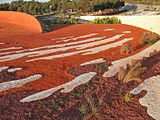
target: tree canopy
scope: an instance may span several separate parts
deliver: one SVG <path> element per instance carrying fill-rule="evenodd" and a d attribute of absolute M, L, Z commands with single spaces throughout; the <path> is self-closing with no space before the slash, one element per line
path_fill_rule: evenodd
<path fill-rule="evenodd" d="M 122 6 L 124 6 L 124 2 L 121 0 L 77 0 L 71 0 L 73 1 L 67 0 L 51 0 L 48 2 L 39 2 L 34 0 L 30 1 L 16 0 L 17 1 L 13 1 L 10 3 L 0 4 L 0 10 L 7 11 L 15 11 L 22 12 L 34 15 L 36 14 L 37 15 L 45 13 L 56 12 L 65 14 L 65 13 L 69 12 L 70 9 L 74 10 L 75 12 L 79 11 L 83 13 L 93 12 L 101 10 L 110 9 L 116 9 Z"/>

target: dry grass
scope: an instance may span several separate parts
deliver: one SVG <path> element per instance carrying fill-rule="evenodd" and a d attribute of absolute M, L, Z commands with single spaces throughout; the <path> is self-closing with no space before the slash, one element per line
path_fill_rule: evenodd
<path fill-rule="evenodd" d="M 123 53 L 129 54 L 130 53 L 134 51 L 135 51 L 135 47 L 131 44 L 127 43 L 128 44 L 124 44 L 121 48 L 120 52 Z"/>
<path fill-rule="evenodd" d="M 81 105 L 78 109 L 82 115 L 85 115 L 87 113 L 88 109 L 88 104 L 85 103 L 81 104 Z"/>
<path fill-rule="evenodd" d="M 101 106 L 104 101 L 105 95 L 106 94 L 102 92 L 102 89 L 101 91 L 99 86 L 98 88 L 97 86 L 96 95 L 98 102 L 98 106 Z"/>
<path fill-rule="evenodd" d="M 104 93 L 104 95 L 100 95 L 100 96 L 97 95 L 98 102 L 98 106 L 101 106 L 104 101 L 105 95 Z"/>
<path fill-rule="evenodd" d="M 87 101 L 89 104 L 93 115 L 97 115 L 98 113 L 98 107 L 97 109 L 96 104 L 93 97 L 91 96 L 90 95 L 87 99 Z"/>
<path fill-rule="evenodd" d="M 140 75 L 140 74 L 144 72 L 147 68 L 146 67 L 142 67 L 142 61 L 140 60 L 134 60 L 136 61 L 132 61 L 132 63 L 127 65 L 127 68 L 125 69 L 122 67 L 120 67 L 118 75 L 118 80 L 120 80 L 124 82 L 122 83 L 127 83 L 131 81 L 134 81 L 141 82 L 141 79 L 137 77 Z"/>

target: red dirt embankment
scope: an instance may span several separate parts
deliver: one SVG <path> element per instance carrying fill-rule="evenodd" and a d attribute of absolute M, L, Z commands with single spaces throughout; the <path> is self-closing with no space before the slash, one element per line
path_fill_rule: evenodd
<path fill-rule="evenodd" d="M 127 25 L 122 25 L 114 24 L 116 25 L 90 24 L 78 24 L 76 25 L 72 25 L 50 32 L 43 34 L 39 34 L 29 35 L 31 34 L 23 35 L 10 36 L 4 37 L 0 36 L 0 43 L 8 43 L 0 46 L 2 50 L 2 48 L 17 47 L 23 47 L 23 49 L 28 49 L 46 46 L 56 45 L 61 44 L 65 44 L 66 42 L 62 41 L 59 43 L 55 43 L 59 40 L 52 40 L 52 39 L 68 37 L 69 36 L 73 36 L 77 37 L 94 33 L 98 33 L 98 35 L 91 37 L 79 39 L 75 42 L 81 41 L 91 38 L 107 36 L 105 37 L 109 38 L 121 34 L 125 31 L 131 31 L 131 33 L 127 34 L 119 39 L 115 41 L 116 42 L 120 41 L 126 38 L 135 38 L 128 42 L 134 45 L 137 49 L 133 53 L 129 54 L 121 54 L 120 51 L 121 46 L 111 48 L 107 50 L 94 54 L 87 55 L 77 54 L 71 56 L 59 58 L 33 61 L 27 62 L 25 61 L 32 59 L 40 57 L 45 57 L 55 55 L 71 53 L 71 52 L 80 51 L 75 49 L 71 49 L 64 51 L 59 51 L 44 55 L 31 57 L 27 56 L 13 60 L 8 61 L 0 62 L 0 67 L 6 66 L 21 67 L 25 69 L 16 72 L 17 76 L 23 76 L 27 77 L 31 75 L 38 74 L 42 74 L 43 77 L 35 81 L 29 83 L 22 87 L 10 89 L 9 91 L 0 92 L 0 95 L 5 94 L 12 93 L 13 91 L 28 90 L 36 90 L 40 91 L 49 89 L 60 85 L 68 82 L 74 79 L 75 77 L 67 73 L 68 70 L 73 67 L 78 66 L 82 63 L 101 58 L 111 61 L 116 60 L 130 56 L 135 54 L 143 50 L 148 47 L 139 40 L 145 35 L 141 33 L 147 32 L 146 30 L 139 28 Z M 92 46 L 92 48 L 109 44 L 114 42 L 109 43 L 105 43 L 100 45 Z M 43 50 L 60 49 L 58 48 L 43 48 Z M 106 29 L 110 29 L 112 28 L 116 29 L 113 31 L 103 31 Z M 13 52 L 9 50 L 7 51 L 0 51 L 0 53 L 9 52 Z M 72 40 L 66 43 L 71 43 L 76 41 Z M 13 55 L 11 54 L 5 54 L 3 56 Z M 22 54 L 20 53 L 13 53 L 16 54 Z M 84 49 L 90 49 L 90 47 Z M 11 79 L 16 80 L 17 78 Z M 27 51 L 27 53 L 31 51 Z"/>
<path fill-rule="evenodd" d="M 9 11 L 0 11 L 0 22 L 15 24 L 19 25 L 30 30 L 31 31 L 35 33 L 42 33 L 42 27 L 40 23 L 35 17 L 28 14 L 23 13 L 19 12 Z"/>

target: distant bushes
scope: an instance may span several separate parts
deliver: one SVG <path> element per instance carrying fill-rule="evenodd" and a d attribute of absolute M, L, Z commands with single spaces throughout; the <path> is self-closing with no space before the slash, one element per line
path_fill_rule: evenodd
<path fill-rule="evenodd" d="M 68 19 L 64 20 L 66 19 L 57 19 L 52 21 L 52 24 L 78 24 L 79 23 L 78 20 L 74 19 L 75 18 L 72 18 Z"/>
<path fill-rule="evenodd" d="M 107 17 L 105 18 L 101 18 L 103 19 L 98 18 L 93 21 L 92 24 L 121 24 L 121 20 L 116 17 Z"/>
<path fill-rule="evenodd" d="M 72 18 L 68 19 L 60 19 L 50 20 L 46 20 L 40 19 L 40 21 L 41 21 L 43 25 L 43 29 L 48 32 L 49 32 L 53 24 L 79 24 L 78 20 L 74 19 L 75 18 Z"/>

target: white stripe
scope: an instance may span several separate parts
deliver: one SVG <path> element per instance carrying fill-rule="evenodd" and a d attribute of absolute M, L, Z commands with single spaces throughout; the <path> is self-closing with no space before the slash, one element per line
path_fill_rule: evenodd
<path fill-rule="evenodd" d="M 106 74 L 105 72 L 103 76 L 106 77 L 110 77 L 115 75 L 118 71 L 121 66 L 123 66 L 125 69 L 127 65 L 128 64 L 132 62 L 132 60 L 138 60 L 143 58 L 144 57 L 149 57 L 150 53 L 154 52 L 154 50 L 160 51 L 160 41 L 157 42 L 153 45 L 138 53 L 132 56 L 128 57 L 118 60 L 112 62 L 112 66 L 109 66 L 109 71 L 106 72 Z"/>
<path fill-rule="evenodd" d="M 93 46 L 102 44 L 107 43 L 111 41 L 113 41 L 120 38 L 121 37 L 125 35 L 126 34 L 121 34 L 123 35 L 116 35 L 110 38 L 100 41 L 90 43 L 74 46 L 61 48 L 49 50 L 47 51 L 42 51 L 39 53 L 37 54 L 39 55 L 31 55 L 28 57 L 33 57 L 47 54 L 59 51 L 63 51 L 75 48 L 78 49 L 83 49 L 89 47 L 93 47 Z M 84 41 L 88 41 L 86 42 L 97 39 L 102 39 L 105 37 L 100 37 L 102 38 L 94 38 L 96 39 L 92 38 Z M 62 44 L 63 46 L 66 45 L 72 45 L 72 43 L 65 43 L 67 44 Z M 78 41 L 80 42 L 72 42 L 77 44 L 83 41 Z"/>
<path fill-rule="evenodd" d="M 78 37 L 74 38 L 73 39 L 73 40 L 77 40 L 77 39 L 89 37 L 94 36 L 99 34 L 97 33 L 94 33 L 90 34 Z"/>
<path fill-rule="evenodd" d="M 89 64 L 102 63 L 107 61 L 103 59 L 105 58 L 101 58 L 99 59 L 94 60 L 87 62 L 86 62 L 80 65 L 81 66 L 88 65 Z"/>
<path fill-rule="evenodd" d="M 92 38 L 85 40 L 74 42 L 62 44 L 56 45 L 54 46 L 58 47 L 63 47 L 68 45 L 72 45 L 82 43 L 94 41 L 99 40 L 106 38 L 107 37 L 99 37 L 95 38 Z"/>
<path fill-rule="evenodd" d="M 93 36 L 98 35 L 98 33 L 94 33 L 86 35 L 73 38 L 71 38 L 66 40 L 56 41 L 59 42 L 67 42 L 71 40 L 77 40 L 83 38 L 85 38 Z"/>
<path fill-rule="evenodd" d="M 36 48 L 29 49 L 18 51 L 7 52 L 1 53 L 0 54 L 1 55 L 15 53 L 19 53 L 28 51 L 32 51 L 46 48 L 50 48 L 59 47 L 63 47 L 68 45 L 72 45 L 82 43 L 93 41 L 104 39 L 106 37 L 98 37 L 96 38 L 92 38 L 85 40 L 74 42 L 62 44 L 55 45 L 45 46 L 40 47 Z"/>
<path fill-rule="evenodd" d="M 131 31 L 124 31 L 121 33 L 131 33 Z"/>
<path fill-rule="evenodd" d="M 76 37 L 74 36 L 70 36 L 61 38 L 50 39 L 53 40 L 59 40 L 60 39 L 61 40 L 71 38 Z"/>
<path fill-rule="evenodd" d="M 78 47 L 76 48 L 79 49 L 83 49 L 88 47 L 92 47 L 93 46 L 102 44 L 114 41 L 125 35 L 126 34 L 122 34 L 120 35 L 116 35 L 110 38 L 109 38 L 96 42 L 89 43 L 85 45 Z"/>
<path fill-rule="evenodd" d="M 8 72 L 15 72 L 19 70 L 22 70 L 22 68 L 11 68 L 13 69 L 8 69 Z"/>
<path fill-rule="evenodd" d="M 141 92 L 142 90 L 146 90 L 147 92 L 144 97 L 143 97 L 139 99 L 139 103 L 143 106 L 146 106 L 147 108 L 147 113 L 156 120 L 160 120 L 160 101 L 159 103 L 160 99 L 160 75 L 156 75 L 158 76 L 154 76 L 147 79 L 136 88 L 134 88 L 131 92 L 131 94 L 137 94 Z"/>
<path fill-rule="evenodd" d="M 62 93 L 66 93 L 71 91 L 76 87 L 82 84 L 86 83 L 91 80 L 91 78 L 97 74 L 96 72 L 89 72 L 91 73 L 86 73 L 81 75 L 77 77 L 73 80 L 69 82 L 59 86 L 52 88 L 51 89 L 40 92 L 37 93 L 27 97 L 19 101 L 22 102 L 29 102 L 41 99 L 43 99 L 49 96 L 56 91 L 63 88 L 65 89 L 61 90 Z"/>
<path fill-rule="evenodd" d="M 117 29 L 106 29 L 103 31 L 112 31 Z"/>
<path fill-rule="evenodd" d="M 0 45 L 2 44 L 6 44 L 4 43 L 0 43 Z"/>
<path fill-rule="evenodd" d="M 85 53 L 82 55 L 94 54 L 99 52 L 104 51 L 111 48 L 123 45 L 123 43 L 127 42 L 131 40 L 133 40 L 133 38 L 126 38 L 122 40 L 114 43 L 109 44 L 102 46 L 101 46 L 87 50 L 88 52 L 89 53 Z M 89 52 L 90 51 L 92 52 Z"/>
<path fill-rule="evenodd" d="M 2 51 L 14 49 L 22 49 L 24 47 L 9 47 L 11 48 L 6 48 L 0 49 L 0 51 Z"/>
<path fill-rule="evenodd" d="M 3 66 L 5 67 L 0 67 L 0 72 L 2 72 L 4 70 L 10 68 L 7 66 Z"/>
<path fill-rule="evenodd" d="M 0 62 L 12 60 L 19 58 L 24 57 L 28 55 L 31 55 L 28 57 L 41 56 L 39 55 L 44 55 L 60 51 L 63 51 L 75 48 L 80 48 L 88 46 L 89 47 L 93 47 L 91 46 L 102 44 L 98 42 L 91 42 L 93 43 L 89 43 L 80 45 L 67 47 L 54 49 L 46 50 L 37 51 L 24 53 L 18 54 L 9 55 L 0 57 Z M 121 35 L 116 35 L 110 38 L 109 38 L 102 42 L 104 43 L 106 41 L 107 44 L 108 40 L 112 40 L 120 38 L 123 34 Z M 52 46 L 47 46 L 48 48 L 53 47 L 53 44 Z M 60 45 L 54 45 L 55 46 L 59 46 L 60 48 Z M 34 48 L 34 50 L 37 49 L 39 48 Z M 71 43 L 67 43 L 65 45 L 69 44 Z M 63 45 L 65 44 L 60 44 Z M 45 45 L 44 47 L 46 47 Z"/>
<path fill-rule="evenodd" d="M 65 57 L 70 56 L 81 53 L 84 53 L 82 55 L 94 54 L 100 52 L 100 51 L 104 51 L 113 47 L 115 47 L 123 45 L 123 43 L 127 42 L 133 39 L 134 38 L 125 38 L 125 39 L 114 43 L 102 46 L 89 49 L 78 51 L 68 53 L 56 55 L 44 57 L 37 58 L 25 61 L 28 62 L 37 60 L 48 59 L 52 59 Z M 85 53 L 86 52 L 88 53 Z"/>
<path fill-rule="evenodd" d="M 37 75 L 33 75 L 23 79 L 17 80 L 6 82 L 0 83 L 0 92 L 5 91 L 11 88 L 17 87 L 21 87 L 21 86 L 25 85 L 25 84 L 38 79 L 42 77 L 42 75 L 40 74 L 35 74 Z"/>

